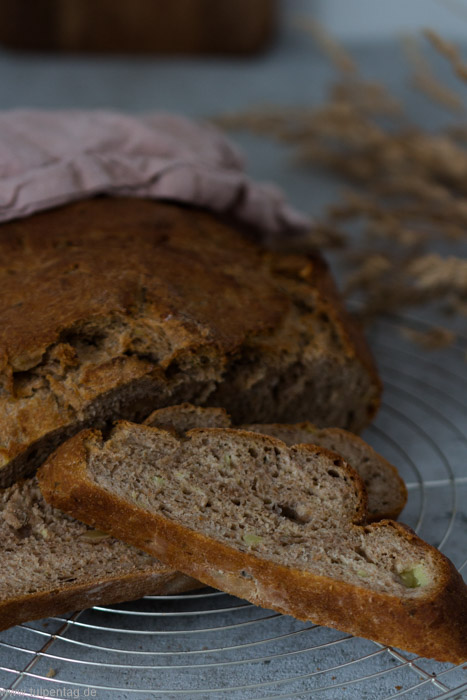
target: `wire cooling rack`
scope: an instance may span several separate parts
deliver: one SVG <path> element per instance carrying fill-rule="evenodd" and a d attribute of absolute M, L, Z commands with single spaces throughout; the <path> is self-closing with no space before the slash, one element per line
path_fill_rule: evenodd
<path fill-rule="evenodd" d="M 214 590 L 206 588 L 186 595 L 147 598 L 136 602 L 107 607 L 103 606 L 65 616 L 25 624 L 0 634 L 0 699 L 13 697 L 171 698 L 250 700 L 304 698 L 376 700 L 401 697 L 412 700 L 467 697 L 467 675 L 464 668 L 427 660 L 337 631 L 301 622 L 254 606 Z M 423 322 L 389 318 L 380 322 L 370 337 L 385 384 L 384 402 L 376 421 L 364 435 L 372 445 L 397 465 L 408 486 L 409 500 L 402 518 L 421 535 L 448 555 L 462 572 L 467 573 L 467 371 L 466 340 L 462 340 L 442 351 L 422 351 L 404 337 L 404 329 L 424 330 Z"/>

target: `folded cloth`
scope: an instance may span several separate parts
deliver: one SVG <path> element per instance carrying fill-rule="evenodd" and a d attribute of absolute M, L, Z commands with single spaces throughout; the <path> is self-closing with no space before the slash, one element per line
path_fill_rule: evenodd
<path fill-rule="evenodd" d="M 201 206 L 236 219 L 261 233 L 264 239 L 286 234 L 299 235 L 309 230 L 310 221 L 286 204 L 280 191 L 274 185 L 255 183 L 245 175 L 242 155 L 213 125 L 195 123 L 183 117 L 162 113 L 134 116 L 104 111 L 59 111 L 13 110 L 0 113 L 0 221 L 6 221 L 75 200 L 99 194 L 172 200 Z"/>

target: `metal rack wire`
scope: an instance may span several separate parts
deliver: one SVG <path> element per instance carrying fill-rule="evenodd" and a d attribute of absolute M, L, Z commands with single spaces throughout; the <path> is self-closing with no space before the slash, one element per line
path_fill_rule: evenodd
<path fill-rule="evenodd" d="M 0 634 L 0 698 L 22 697 L 171 698 L 220 698 L 258 700 L 320 697 L 328 700 L 408 698 L 415 700 L 467 697 L 467 675 L 464 668 L 432 661 L 332 630 L 263 610 L 209 588 L 183 595 L 166 597 L 149 596 L 140 601 L 108 607 L 102 606 L 63 617 L 25 624 Z M 443 351 L 423 352 L 403 338 L 402 327 L 423 328 L 423 322 L 390 317 L 379 323 L 371 338 L 385 384 L 385 399 L 376 423 L 367 430 L 366 439 L 398 466 L 407 483 L 410 498 L 402 519 L 447 554 L 461 571 L 467 572 L 467 473 L 464 461 L 467 454 L 467 388 L 466 339 Z"/>

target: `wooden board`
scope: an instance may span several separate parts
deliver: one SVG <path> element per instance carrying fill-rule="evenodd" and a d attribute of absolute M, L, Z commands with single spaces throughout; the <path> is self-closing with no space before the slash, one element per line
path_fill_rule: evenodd
<path fill-rule="evenodd" d="M 261 49 L 267 45 L 273 34 L 276 16 L 276 0 L 0 0 L 0 42 L 12 48 L 40 50 L 56 50 L 77 52 L 148 53 L 251 53 Z"/>

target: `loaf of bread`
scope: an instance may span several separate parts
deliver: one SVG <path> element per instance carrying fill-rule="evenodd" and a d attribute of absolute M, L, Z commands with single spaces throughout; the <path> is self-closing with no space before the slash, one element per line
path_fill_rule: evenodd
<path fill-rule="evenodd" d="M 4 300 L 0 312 L 0 486 L 6 486 L 35 469 L 59 443 L 86 426 L 103 427 L 116 417 L 141 421 L 154 409 L 187 400 L 199 405 L 225 406 L 236 422 L 291 422 L 308 419 L 320 425 L 333 425 L 359 431 L 373 417 L 380 398 L 380 383 L 362 335 L 343 309 L 328 272 L 320 256 L 281 255 L 265 251 L 243 237 L 239 231 L 203 211 L 158 202 L 133 199 L 94 198 L 0 225 L 0 296 Z"/>
<path fill-rule="evenodd" d="M 167 564 L 207 584 L 272 609 L 439 660 L 459 663 L 467 660 L 467 587 L 449 560 L 403 525 L 388 519 L 368 525 L 363 484 L 356 472 L 334 453 L 312 445 L 287 446 L 282 441 L 256 433 L 223 428 L 194 429 L 183 439 L 167 431 L 122 421 L 104 438 L 98 430 L 84 430 L 61 446 L 39 471 L 40 490 L 49 503 L 155 556 Z"/>
<path fill-rule="evenodd" d="M 314 444 L 337 453 L 358 472 L 364 483 L 368 499 L 367 510 L 369 522 L 385 518 L 397 518 L 405 505 L 407 498 L 407 489 L 396 468 L 375 451 L 359 437 L 345 430 L 334 428 L 319 429 L 308 421 L 294 425 L 282 424 L 255 424 L 240 426 L 244 429 L 279 438 L 289 446 L 297 444 Z M 202 408 L 186 403 L 181 405 L 168 407 L 156 410 L 144 421 L 146 425 L 168 429 L 174 429 L 177 434 L 182 435 L 190 429 L 208 427 L 233 427 L 227 412 L 220 408 Z"/>
<path fill-rule="evenodd" d="M 35 477 L 19 482 L 0 492 L 0 528 L 2 569 L 0 575 L 0 630 L 27 621 L 60 614 L 94 605 L 107 604 L 136 599 L 144 595 L 173 594 L 199 587 L 199 583 L 171 569 L 145 553 L 125 544 L 102 532 L 91 528 L 47 504 L 41 494 Z"/>

